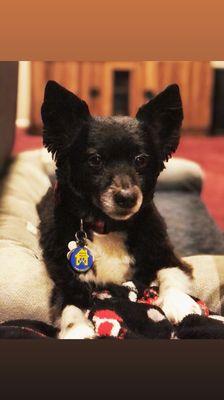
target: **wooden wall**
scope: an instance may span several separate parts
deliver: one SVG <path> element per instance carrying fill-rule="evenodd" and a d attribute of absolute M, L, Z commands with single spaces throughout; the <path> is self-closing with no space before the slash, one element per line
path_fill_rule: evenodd
<path fill-rule="evenodd" d="M 213 70 L 209 62 L 193 61 L 146 61 L 142 62 L 32 62 L 31 68 L 32 80 L 31 94 L 32 98 L 31 105 L 31 120 L 32 128 L 41 129 L 40 109 L 43 98 L 44 86 L 49 79 L 55 80 L 74 92 L 87 101 L 91 112 L 96 115 L 112 115 L 113 82 L 113 70 L 126 70 L 130 71 L 130 86 L 129 91 L 130 95 L 129 110 L 130 115 L 134 116 L 139 106 L 146 101 L 145 94 L 146 91 L 151 91 L 156 94 L 170 83 L 178 83 L 180 87 L 184 106 L 184 128 L 189 131 L 205 131 L 210 128 L 211 112 L 211 103 L 213 83 Z M 89 94 L 92 88 L 99 90 L 99 97 L 93 97 Z"/>

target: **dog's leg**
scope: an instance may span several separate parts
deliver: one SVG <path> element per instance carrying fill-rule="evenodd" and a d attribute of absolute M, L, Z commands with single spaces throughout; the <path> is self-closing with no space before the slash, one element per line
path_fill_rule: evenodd
<path fill-rule="evenodd" d="M 189 314 L 201 314 L 201 310 L 199 306 L 189 295 L 191 288 L 191 278 L 183 271 L 177 267 L 170 268 L 164 268 L 158 271 L 157 276 L 159 287 L 159 297 L 156 304 L 162 308 L 167 317 L 171 322 L 176 324 L 182 321 L 185 316 Z"/>
<path fill-rule="evenodd" d="M 92 324 L 86 317 L 83 311 L 77 307 L 73 305 L 68 305 L 63 309 L 60 321 L 59 322 L 59 328 L 60 330 L 58 336 L 59 339 L 93 339 L 95 336 L 94 328 Z"/>

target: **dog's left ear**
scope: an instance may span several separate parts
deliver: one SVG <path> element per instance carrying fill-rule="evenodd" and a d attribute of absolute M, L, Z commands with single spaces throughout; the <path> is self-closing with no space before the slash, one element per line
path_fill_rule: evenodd
<path fill-rule="evenodd" d="M 166 89 L 140 108 L 136 114 L 136 118 L 143 123 L 146 128 L 151 128 L 159 141 L 159 145 L 161 149 L 163 160 L 167 160 L 176 149 L 179 142 L 181 123 L 182 125 L 183 115 L 182 102 L 178 85 L 174 84 L 167 87 Z"/>
<path fill-rule="evenodd" d="M 71 146 L 77 138 L 79 134 L 87 125 L 91 116 L 90 115 L 88 107 L 86 103 L 74 94 L 63 87 L 54 81 L 48 81 L 48 82 L 45 88 L 44 99 L 41 110 L 41 114 L 44 126 L 43 135 L 43 143 L 56 159 L 64 154 Z"/>

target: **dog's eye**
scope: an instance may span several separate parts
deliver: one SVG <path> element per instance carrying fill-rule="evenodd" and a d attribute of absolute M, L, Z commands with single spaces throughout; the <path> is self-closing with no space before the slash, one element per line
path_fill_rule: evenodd
<path fill-rule="evenodd" d="M 91 167 L 98 168 L 102 166 L 102 160 L 100 155 L 96 153 L 97 154 L 93 154 L 89 156 L 88 161 L 88 162 Z"/>
<path fill-rule="evenodd" d="M 135 165 L 136 169 L 140 170 L 146 167 L 148 163 L 148 158 L 150 157 L 146 154 L 141 154 L 137 156 L 136 156 L 134 160 Z"/>

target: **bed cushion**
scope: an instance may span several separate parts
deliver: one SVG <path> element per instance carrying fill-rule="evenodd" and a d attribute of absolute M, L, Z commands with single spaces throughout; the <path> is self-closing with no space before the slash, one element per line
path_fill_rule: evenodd
<path fill-rule="evenodd" d="M 36 208 L 36 205 L 47 190 L 50 185 L 49 173 L 53 173 L 53 167 L 47 153 L 40 150 L 22 153 L 13 160 L 5 177 L 1 184 L 0 222 L 0 319 L 3 320 L 14 318 L 33 318 L 49 322 L 49 301 L 52 283 L 47 274 L 38 240 L 38 228 L 39 220 Z"/>
<path fill-rule="evenodd" d="M 200 166 L 196 162 L 178 157 L 179 158 L 172 158 L 165 164 L 165 168 L 160 175 L 157 184 L 157 191 L 164 191 L 168 190 L 192 192 L 200 193 L 202 189 L 204 177 L 204 173 Z"/>

